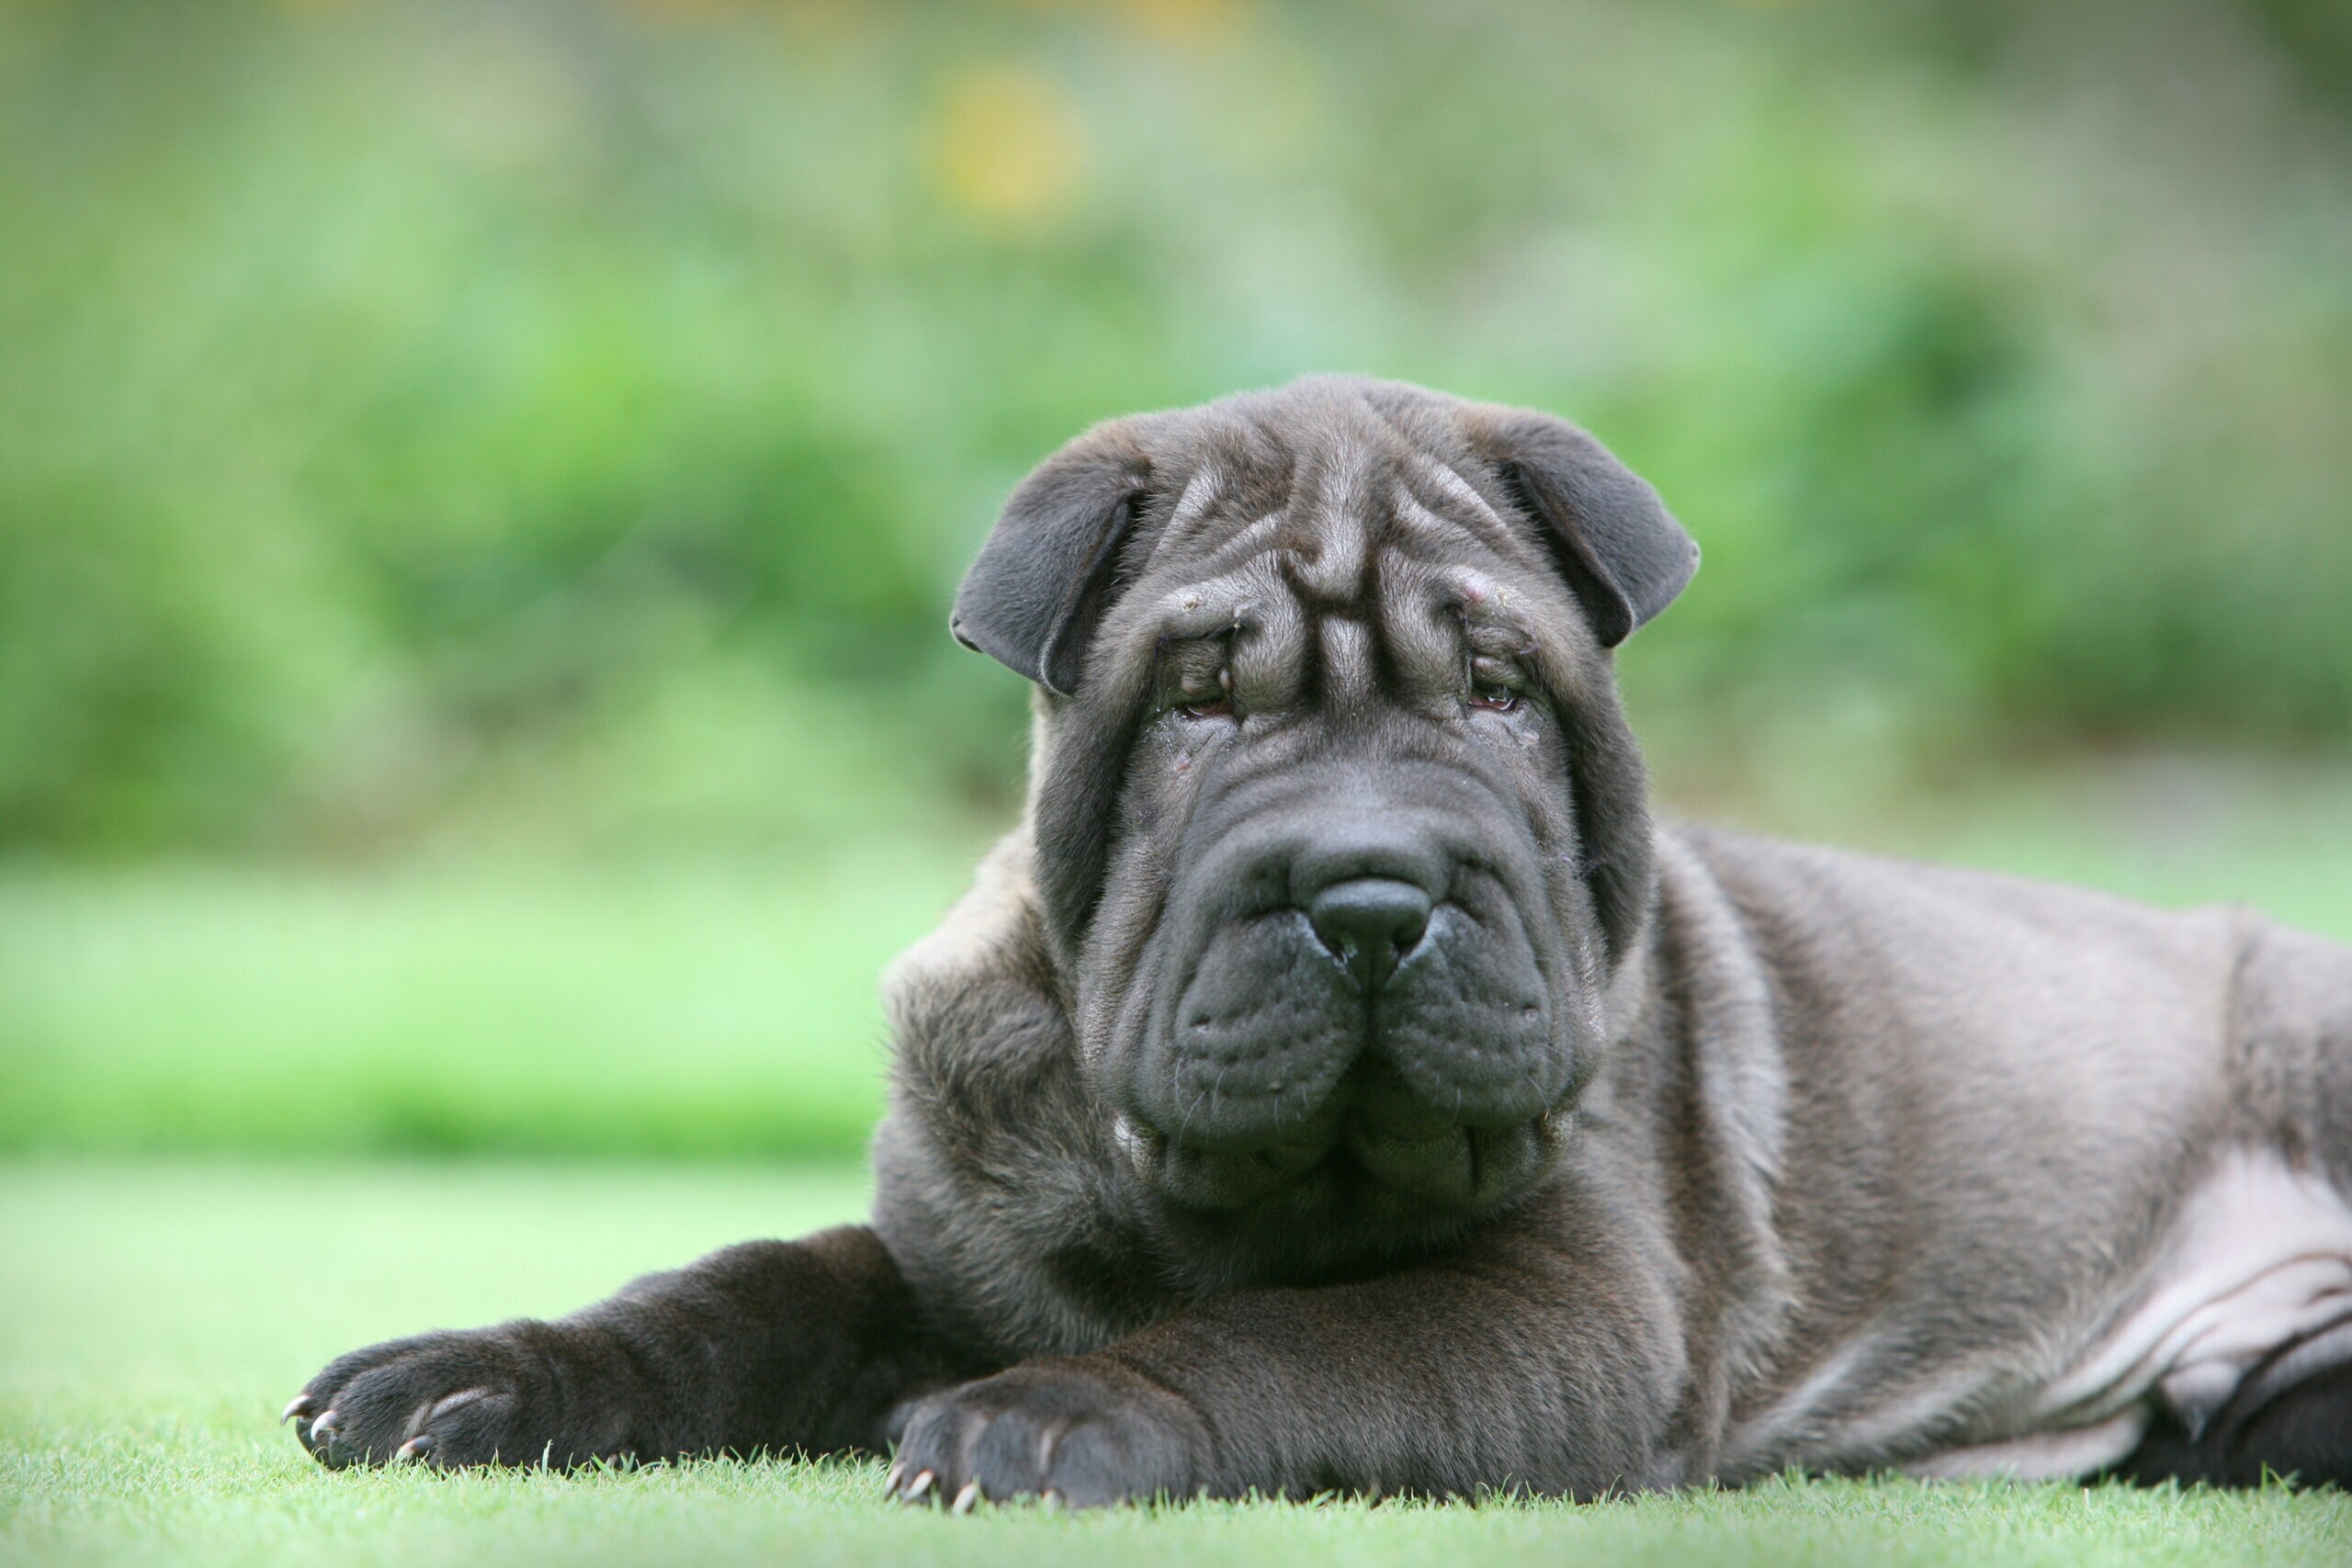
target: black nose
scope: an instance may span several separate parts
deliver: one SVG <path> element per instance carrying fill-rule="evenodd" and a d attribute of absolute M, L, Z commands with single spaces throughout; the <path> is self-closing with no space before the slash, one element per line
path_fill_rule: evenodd
<path fill-rule="evenodd" d="M 1360 877 L 1332 885 L 1315 896 L 1307 907 L 1308 919 L 1321 942 L 1346 965 L 1361 987 L 1368 991 L 1379 987 L 1422 937 L 1433 908 L 1430 896 L 1412 883 L 1383 877 Z"/>

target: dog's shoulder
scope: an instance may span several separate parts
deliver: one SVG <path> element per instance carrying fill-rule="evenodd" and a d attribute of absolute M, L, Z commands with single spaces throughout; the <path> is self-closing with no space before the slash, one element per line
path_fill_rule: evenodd
<path fill-rule="evenodd" d="M 888 1110 L 875 1140 L 875 1225 L 929 1310 L 950 1337 L 996 1354 L 1088 1348 L 1166 1310 L 1156 1292 L 1138 1287 L 1102 1137 L 1081 1079 L 1077 1042 L 1039 925 L 1026 829 L 1002 839 L 982 861 L 970 888 L 936 928 L 895 960 L 883 979 L 893 1047 Z"/>
<path fill-rule="evenodd" d="M 945 993 L 998 981 L 1050 985 L 1050 971 L 1036 928 L 1035 893 L 1030 834 L 1025 827 L 1000 839 L 980 861 L 969 887 L 933 930 L 898 955 L 884 972 L 881 987 L 895 1028 L 917 1021 Z"/>
<path fill-rule="evenodd" d="M 969 889 L 935 929 L 895 959 L 883 978 L 884 1005 L 892 1037 L 892 1111 L 918 1118 L 958 1166 L 977 1170 L 995 1158 L 998 1145 L 1049 1139 L 1057 1115 L 1083 1121 L 1077 1050 L 1068 1008 L 1045 945 L 1035 904 L 1026 831 L 1003 838 L 982 861 Z"/>

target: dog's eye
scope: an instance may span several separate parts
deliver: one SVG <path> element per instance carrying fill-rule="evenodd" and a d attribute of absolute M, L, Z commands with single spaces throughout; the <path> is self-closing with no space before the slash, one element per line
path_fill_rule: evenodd
<path fill-rule="evenodd" d="M 1470 690 L 1468 706 L 1508 714 L 1520 706 L 1523 699 L 1516 668 L 1507 660 L 1487 656 L 1474 656 L 1468 671 Z"/>
<path fill-rule="evenodd" d="M 1187 679 L 1170 706 L 1182 717 L 1189 720 L 1229 719 L 1234 716 L 1230 670 L 1220 668 L 1212 680 Z"/>
<path fill-rule="evenodd" d="M 1522 694 L 1514 689 L 1493 682 L 1480 682 L 1474 684 L 1470 700 L 1470 706 L 1495 712 L 1508 713 L 1515 710 L 1521 703 Z"/>

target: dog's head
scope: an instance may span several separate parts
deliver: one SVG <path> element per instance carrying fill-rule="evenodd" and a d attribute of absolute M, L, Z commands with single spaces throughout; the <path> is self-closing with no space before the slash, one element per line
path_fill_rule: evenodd
<path fill-rule="evenodd" d="M 1275 391 L 1097 426 L 1046 462 L 1017 490 L 957 596 L 954 631 L 1041 687 L 1031 816 L 1040 908 L 1108 1135 L 1149 1201 L 1218 1228 L 1311 1229 L 1316 1252 L 1446 1228 L 1510 1201 L 1544 1175 L 1603 1044 L 1603 992 L 1645 919 L 1650 873 L 1643 771 L 1617 703 L 1610 650 L 1676 596 L 1696 569 L 1697 548 L 1644 484 L 1582 431 L 1544 414 L 1462 402 L 1400 385 L 1318 378 Z"/>

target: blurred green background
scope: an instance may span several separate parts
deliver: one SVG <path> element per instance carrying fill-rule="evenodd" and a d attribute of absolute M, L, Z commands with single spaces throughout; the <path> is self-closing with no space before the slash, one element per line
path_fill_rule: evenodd
<path fill-rule="evenodd" d="M 878 965 L 939 912 L 1018 798 L 1023 691 L 944 636 L 945 602 L 1001 497 L 1032 462 L 1093 419 L 1340 367 L 1567 412 L 1649 475 L 1706 547 L 1707 570 L 1623 664 L 1670 806 L 1766 828 L 2087 880 L 2163 900 L 2235 897 L 2352 937 L 2352 13 L 2334 0 L 1576 0 L 946 4 L 48 4 L 0 3 L 0 1148 L 793 1155 L 854 1151 L 879 1102 Z"/>

